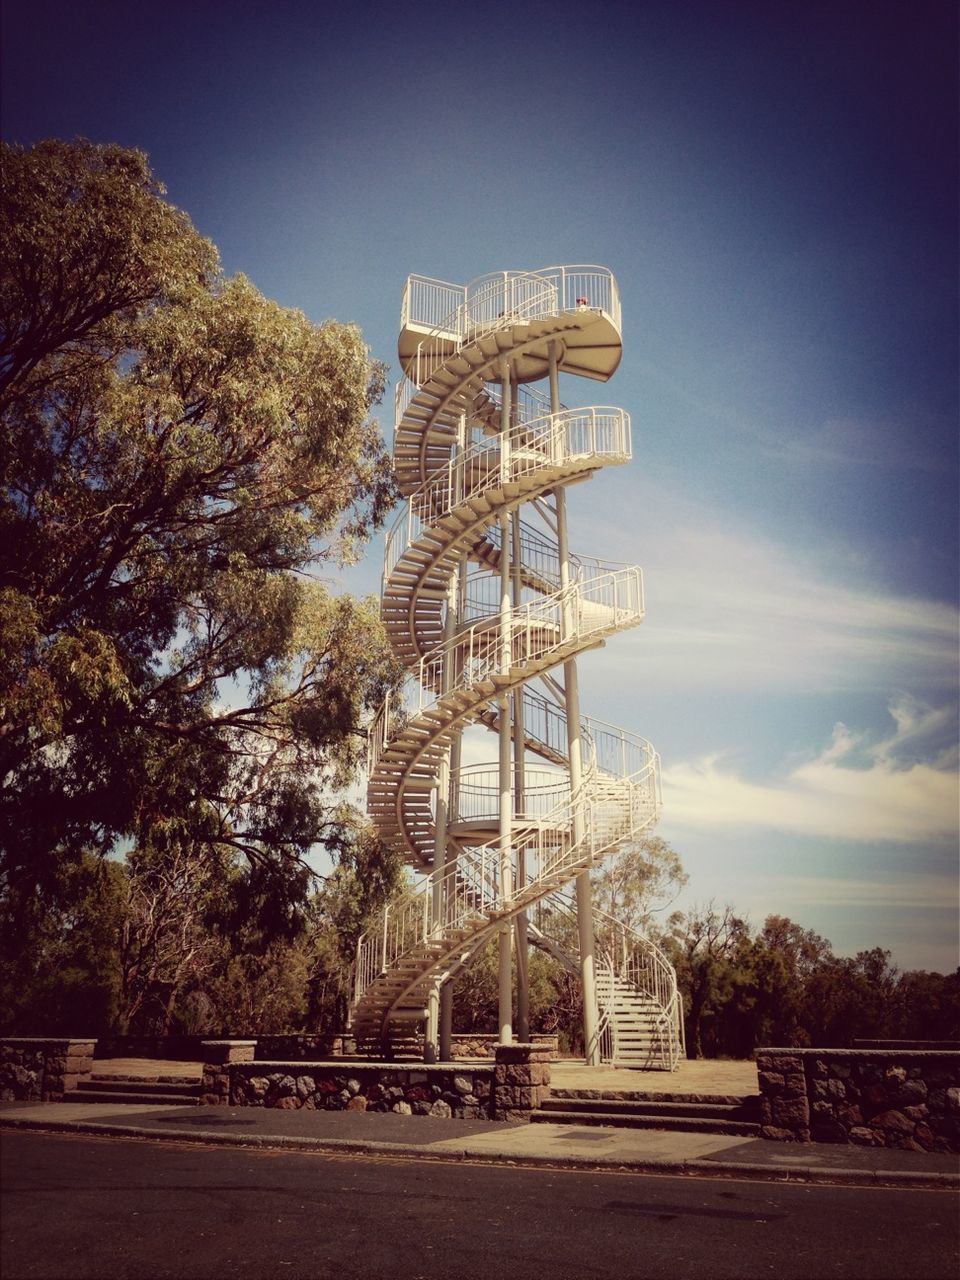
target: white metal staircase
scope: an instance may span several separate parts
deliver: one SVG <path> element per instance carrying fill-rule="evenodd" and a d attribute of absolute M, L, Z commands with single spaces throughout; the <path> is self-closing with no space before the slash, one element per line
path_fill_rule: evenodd
<path fill-rule="evenodd" d="M 613 1065 L 646 1069 L 675 1070 L 685 1053 L 682 1006 L 674 969 L 660 949 L 649 939 L 593 906 L 599 925 L 597 988 L 601 1013 L 600 1040 L 603 1060 Z M 581 962 L 575 942 L 575 909 L 561 893 L 544 898 L 528 926 L 531 942 L 578 976 Z M 557 919 L 566 923 L 562 939 L 555 937 Z"/>
<path fill-rule="evenodd" d="M 659 811 L 659 760 L 649 742 L 578 715 L 572 736 L 557 668 L 644 617 L 641 570 L 577 557 L 566 548 L 561 497 L 566 487 L 631 458 L 630 421 L 625 411 L 610 407 L 566 408 L 558 402 L 560 372 L 604 380 L 616 370 L 621 353 L 619 296 L 613 276 L 603 268 L 563 268 L 495 274 L 463 287 L 411 276 L 404 292 L 399 349 L 404 375 L 397 388 L 394 465 L 406 501 L 386 539 L 382 613 L 391 642 L 408 670 L 404 688 L 381 707 L 370 733 L 368 808 L 381 836 L 425 877 L 408 903 L 388 910 L 360 942 L 351 1022 L 360 1047 L 372 1052 L 387 1044 L 392 1026 L 422 1019 L 431 993 L 507 922 L 649 828 Z M 498 767 L 459 769 L 458 746 L 463 729 L 480 724 L 495 732 L 502 745 Z M 502 742 L 512 732 L 516 794 L 505 800 Z M 549 399 L 528 385 L 549 376 Z M 571 740 L 577 747 L 578 771 L 570 773 Z M 531 771 L 526 755 L 538 756 L 544 768 Z"/>

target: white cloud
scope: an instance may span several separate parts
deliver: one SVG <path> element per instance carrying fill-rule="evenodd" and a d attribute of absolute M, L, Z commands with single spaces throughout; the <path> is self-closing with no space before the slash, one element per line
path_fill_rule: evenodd
<path fill-rule="evenodd" d="M 672 824 L 700 827 L 762 827 L 809 836 L 864 841 L 940 841 L 957 838 L 960 786 L 955 768 L 917 757 L 924 736 L 929 740 L 947 721 L 946 713 L 902 696 L 892 700 L 890 708 L 897 730 L 876 743 L 838 723 L 828 746 L 813 759 L 798 764 L 773 781 L 757 782 L 743 778 L 718 753 L 679 763 L 664 770 L 664 793 Z M 914 758 L 907 766 L 897 761 L 908 748 Z"/>
<path fill-rule="evenodd" d="M 686 689 L 815 692 L 844 689 L 954 688 L 957 680 L 957 641 L 960 616 L 954 606 L 940 601 L 910 598 L 831 581 L 818 566 L 803 563 L 787 549 L 743 534 L 682 521 L 673 523 L 668 536 L 651 539 L 637 559 L 644 562 L 648 616 L 642 627 L 611 642 L 605 667 L 621 681 L 626 672 L 642 670 Z M 598 530 L 596 524 L 590 537 L 620 559 L 630 559 L 629 534 L 612 524 Z"/>
<path fill-rule="evenodd" d="M 801 907 L 851 908 L 858 911 L 868 911 L 881 907 L 894 907 L 902 911 L 953 910 L 957 889 L 956 879 L 947 876 L 926 874 L 885 880 L 858 878 L 807 877 L 786 875 L 777 879 L 773 887 L 777 896 Z"/>

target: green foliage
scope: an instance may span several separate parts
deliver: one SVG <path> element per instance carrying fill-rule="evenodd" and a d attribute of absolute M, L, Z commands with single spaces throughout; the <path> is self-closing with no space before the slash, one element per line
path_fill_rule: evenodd
<path fill-rule="evenodd" d="M 657 836 L 648 836 L 628 846 L 616 855 L 604 861 L 591 875 L 594 902 L 598 909 L 635 932 L 644 933 L 649 931 L 655 912 L 661 911 L 672 902 L 688 880 L 679 855 L 667 842 Z"/>
<path fill-rule="evenodd" d="M 42 893 L 0 895 L 0 1023 L 6 1034 L 103 1034 L 116 1028 L 121 1004 L 120 950 L 126 898 L 125 872 L 121 863 L 101 860 L 85 852 L 77 862 L 62 866 L 55 884 L 47 886 Z"/>
<path fill-rule="evenodd" d="M 756 934 L 728 907 L 718 910 L 712 903 L 675 920 L 672 932 L 661 941 L 676 967 L 684 1006 L 688 1055 L 747 1057 L 760 1045 L 848 1047 L 857 1039 L 926 1040 L 960 1039 L 960 970 L 950 976 L 914 971 L 899 974 L 891 965 L 889 952 L 876 948 L 847 959 L 835 956 L 828 941 L 783 916 L 770 916 Z"/>
<path fill-rule="evenodd" d="M 565 1050 L 582 1041 L 582 997 L 579 981 L 550 956 L 531 947 L 528 959 L 529 1020 L 531 1032 L 559 1033 Z M 498 941 L 494 939 L 478 952 L 476 958 L 454 976 L 453 1028 L 455 1032 L 494 1033 L 498 1031 L 499 990 L 498 983 Z M 516 981 L 516 961 L 514 955 L 513 976 Z"/>
<path fill-rule="evenodd" d="M 334 597 L 312 574 L 325 559 L 349 559 L 389 510 L 395 492 L 379 431 L 367 416 L 384 383 L 356 328 L 330 321 L 318 326 L 262 297 L 247 280 L 221 278 L 215 249 L 165 200 L 141 153 L 82 142 L 45 142 L 30 150 L 4 146 L 0 271 L 0 895 L 53 894 L 67 865 L 132 844 L 138 859 L 131 884 L 143 886 L 186 860 L 202 886 L 233 867 L 226 881 L 281 934 L 294 928 L 311 883 L 307 855 L 317 844 L 341 854 L 356 832 L 356 818 L 331 796 L 351 782 L 363 751 L 363 720 L 398 676 L 373 602 Z"/>

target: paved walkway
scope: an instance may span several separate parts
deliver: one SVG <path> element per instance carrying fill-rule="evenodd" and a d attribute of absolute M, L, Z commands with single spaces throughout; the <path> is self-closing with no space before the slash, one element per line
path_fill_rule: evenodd
<path fill-rule="evenodd" d="M 675 1072 L 651 1071 L 630 1068 L 590 1067 L 573 1060 L 562 1060 L 551 1064 L 552 1085 L 556 1088 L 597 1091 L 602 1094 L 628 1092 L 663 1094 L 729 1095 L 742 1096 L 757 1093 L 757 1079 L 755 1063 L 747 1061 L 683 1060 Z M 95 1074 L 155 1081 L 166 1076 L 202 1077 L 202 1063 L 138 1058 L 95 1059 L 94 1066 Z"/>
<path fill-rule="evenodd" d="M 926 1188 L 960 1187 L 957 1156 L 815 1144 L 801 1146 L 710 1134 L 549 1124 L 515 1124 L 478 1120 L 447 1120 L 390 1114 L 219 1107 L 186 1107 L 65 1103 L 36 1104 L 0 1103 L 0 1126 L 158 1140 L 361 1154 L 390 1158 L 417 1158 L 504 1163 L 534 1167 L 565 1167 L 658 1173 Z"/>
<path fill-rule="evenodd" d="M 572 1060 L 562 1060 L 551 1064 L 551 1086 L 555 1088 L 597 1091 L 602 1095 L 635 1092 L 655 1094 L 680 1094 L 742 1097 L 758 1093 L 757 1068 L 753 1061 L 683 1060 L 675 1072 L 604 1066 L 590 1067 Z"/>
<path fill-rule="evenodd" d="M 0 1103 L 0 1126 L 123 1137 L 378 1155 L 384 1157 L 503 1162 L 534 1167 L 574 1167 L 713 1176 L 923 1187 L 960 1187 L 960 1156 L 822 1144 L 795 1145 L 716 1134 L 553 1124 L 516 1124 L 479 1120 L 446 1120 L 393 1114 L 134 1104 L 120 1105 L 70 1102 L 47 1104 Z M 552 1084 L 559 1089 L 585 1090 L 613 1096 L 629 1093 L 745 1096 L 757 1092 L 756 1069 L 752 1062 L 684 1061 L 675 1073 L 591 1067 L 570 1060 L 552 1064 Z M 202 1063 L 128 1058 L 95 1061 L 96 1074 L 140 1079 L 201 1075 Z"/>

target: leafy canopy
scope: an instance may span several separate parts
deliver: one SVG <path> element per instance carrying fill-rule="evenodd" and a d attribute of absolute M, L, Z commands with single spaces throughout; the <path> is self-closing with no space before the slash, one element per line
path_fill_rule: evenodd
<path fill-rule="evenodd" d="M 384 374 L 353 325 L 317 324 L 264 298 L 247 279 L 221 276 L 216 251 L 164 197 L 142 153 L 80 141 L 3 148 L 0 262 L 0 885 L 7 893 L 54 881 L 63 862 L 134 845 L 140 858 L 189 845 L 217 863 L 238 859 L 258 876 L 257 892 L 284 910 L 306 893 L 305 854 L 318 841 L 336 851 L 350 842 L 356 821 L 327 797 L 352 779 L 364 740 L 358 730 L 396 676 L 374 604 L 332 595 L 314 575 L 318 563 L 351 558 L 391 507 L 395 492 L 379 432 L 367 414 L 382 392 Z"/>

